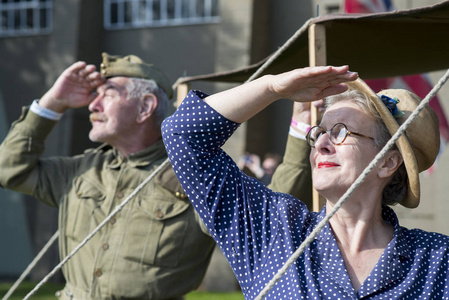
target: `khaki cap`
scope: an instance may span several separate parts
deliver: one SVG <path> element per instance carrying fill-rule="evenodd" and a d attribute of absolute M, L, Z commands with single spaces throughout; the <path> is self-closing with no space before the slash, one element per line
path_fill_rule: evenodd
<path fill-rule="evenodd" d="M 103 60 L 100 66 L 102 75 L 106 78 L 117 76 L 131 77 L 147 79 L 152 79 L 163 89 L 170 99 L 173 95 L 173 91 L 170 82 L 166 76 L 152 64 L 148 64 L 138 57 L 134 55 L 123 56 L 111 55 L 107 53 L 102 53 Z"/>
<path fill-rule="evenodd" d="M 428 104 L 424 108 L 410 124 L 403 135 L 396 141 L 396 145 L 402 155 L 406 169 L 408 178 L 408 186 L 407 193 L 400 204 L 409 208 L 414 208 L 418 206 L 420 202 L 420 190 L 419 173 L 431 167 L 435 160 L 439 152 L 440 146 L 439 121 L 435 112 Z M 401 89 L 389 89 L 381 91 L 377 94 L 362 80 L 359 78 L 355 81 L 346 83 L 350 89 L 357 90 L 363 92 L 374 105 L 392 136 L 396 133 L 399 128 L 413 112 L 420 103 L 422 99 L 410 91 Z M 382 95 L 398 100 L 397 107 L 403 114 L 399 117 L 395 118 L 388 108 L 382 101 L 380 97 Z"/>

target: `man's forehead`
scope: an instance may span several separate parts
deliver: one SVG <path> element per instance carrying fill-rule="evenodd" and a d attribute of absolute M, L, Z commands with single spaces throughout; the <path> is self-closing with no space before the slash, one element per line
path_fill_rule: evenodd
<path fill-rule="evenodd" d="M 125 88 L 127 83 L 128 83 L 129 79 L 128 77 L 118 76 L 116 77 L 112 77 L 107 79 L 102 85 L 97 88 L 97 90 L 101 91 L 110 88 L 114 88 L 116 89 Z"/>

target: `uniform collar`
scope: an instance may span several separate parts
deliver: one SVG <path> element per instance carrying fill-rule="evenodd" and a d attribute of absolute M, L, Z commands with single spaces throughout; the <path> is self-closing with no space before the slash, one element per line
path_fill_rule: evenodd
<path fill-rule="evenodd" d="M 138 152 L 131 154 L 126 158 L 115 149 L 113 149 L 114 157 L 108 165 L 108 167 L 113 168 L 119 168 L 121 164 L 127 162 L 130 166 L 135 167 L 143 167 L 147 166 L 157 160 L 167 157 L 166 151 L 163 143 L 162 139 L 161 139 L 149 147 L 142 150 Z"/>

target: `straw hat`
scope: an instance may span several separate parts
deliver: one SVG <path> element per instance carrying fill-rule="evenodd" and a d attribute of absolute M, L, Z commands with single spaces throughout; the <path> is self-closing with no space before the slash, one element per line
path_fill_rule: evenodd
<path fill-rule="evenodd" d="M 419 173 L 431 167 L 435 160 L 438 154 L 440 146 L 439 123 L 437 115 L 428 104 L 425 107 L 407 129 L 405 136 L 404 134 L 395 142 L 403 158 L 408 177 L 408 187 L 406 196 L 399 204 L 409 208 L 414 208 L 418 206 L 420 201 L 420 192 Z M 350 89 L 358 90 L 367 95 L 379 113 L 391 135 L 393 136 L 399 128 L 411 114 L 421 101 L 422 99 L 413 93 L 409 91 L 401 89 L 391 89 L 383 90 L 377 94 L 360 78 L 355 81 L 346 83 Z M 383 95 L 399 100 L 397 104 L 397 109 L 403 113 L 402 116 L 394 117 L 392 113 L 380 98 Z"/>

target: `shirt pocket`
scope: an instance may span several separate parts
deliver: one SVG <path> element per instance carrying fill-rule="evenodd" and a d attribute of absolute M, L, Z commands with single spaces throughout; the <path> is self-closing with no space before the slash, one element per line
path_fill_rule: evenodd
<path fill-rule="evenodd" d="M 129 223 L 124 236 L 123 251 L 125 259 L 136 261 L 140 263 L 148 264 L 166 267 L 174 267 L 178 265 L 182 251 L 186 251 L 183 247 L 185 237 L 191 214 L 185 211 L 189 208 L 189 202 L 172 197 L 168 197 L 171 201 L 167 201 L 167 197 L 140 197 L 138 203 L 134 208 L 129 219 Z"/>
<path fill-rule="evenodd" d="M 66 236 L 75 241 L 80 242 L 106 217 L 101 208 L 101 206 L 104 202 L 105 198 L 100 184 L 96 184 L 82 177 L 78 177 L 73 180 L 73 187 L 68 202 L 67 211 Z"/>

